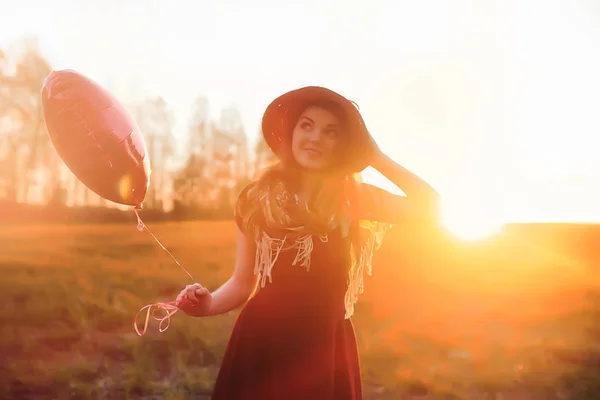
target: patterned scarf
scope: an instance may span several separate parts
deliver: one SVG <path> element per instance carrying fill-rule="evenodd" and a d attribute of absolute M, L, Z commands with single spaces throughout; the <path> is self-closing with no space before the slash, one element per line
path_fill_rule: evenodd
<path fill-rule="evenodd" d="M 259 276 L 261 287 L 264 287 L 267 281 L 272 282 L 272 269 L 282 251 L 296 250 L 296 255 L 291 265 L 301 265 L 309 271 L 314 240 L 328 241 L 328 233 L 339 227 L 343 237 L 350 241 L 349 251 L 348 288 L 345 298 L 346 318 L 350 318 L 354 311 L 354 305 L 364 290 L 364 273 L 371 275 L 373 253 L 380 247 L 388 224 L 371 221 L 360 221 L 358 227 L 359 240 L 350 240 L 352 213 L 350 197 L 343 187 L 340 188 L 344 200 L 340 207 L 333 203 L 339 201 L 330 197 L 318 198 L 310 204 L 318 204 L 323 207 L 311 207 L 297 196 L 289 191 L 282 180 L 276 180 L 270 183 L 262 185 L 252 184 L 242 200 L 238 202 L 236 213 L 242 215 L 250 209 L 259 209 L 262 216 L 262 222 L 267 228 L 284 232 L 284 238 L 275 238 L 268 235 L 264 230 L 259 228 L 261 224 L 254 224 L 256 244 L 257 248 L 254 273 Z M 326 210 L 343 209 L 336 215 Z"/>

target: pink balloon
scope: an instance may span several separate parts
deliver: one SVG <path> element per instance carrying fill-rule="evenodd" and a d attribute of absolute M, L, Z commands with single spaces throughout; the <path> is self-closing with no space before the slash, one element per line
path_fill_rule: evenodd
<path fill-rule="evenodd" d="M 150 163 L 145 141 L 136 123 L 121 103 L 105 89 L 89 78 L 72 70 L 54 71 L 46 77 L 42 87 L 42 110 L 49 134 L 56 151 L 76 177 L 90 189 L 104 198 L 117 203 L 141 208 L 149 185 L 150 173 Z"/>

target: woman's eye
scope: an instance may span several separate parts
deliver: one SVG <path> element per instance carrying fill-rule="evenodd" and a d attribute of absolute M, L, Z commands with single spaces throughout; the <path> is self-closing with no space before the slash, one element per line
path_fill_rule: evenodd
<path fill-rule="evenodd" d="M 337 137 L 337 131 L 333 130 L 329 130 L 327 131 L 326 132 L 327 136 L 333 138 Z"/>
<path fill-rule="evenodd" d="M 311 128 L 311 124 L 307 122 L 305 122 L 301 124 L 301 128 L 307 130 Z"/>

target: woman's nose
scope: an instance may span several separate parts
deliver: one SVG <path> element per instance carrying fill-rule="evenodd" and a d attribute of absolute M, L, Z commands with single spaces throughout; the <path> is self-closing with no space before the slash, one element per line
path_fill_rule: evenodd
<path fill-rule="evenodd" d="M 315 143 L 320 142 L 322 137 L 322 133 L 320 129 L 315 129 L 311 131 L 309 138 L 310 141 Z"/>

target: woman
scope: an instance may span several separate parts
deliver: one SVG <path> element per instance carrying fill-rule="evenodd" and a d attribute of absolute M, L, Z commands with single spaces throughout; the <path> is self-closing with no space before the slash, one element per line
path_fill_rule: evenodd
<path fill-rule="evenodd" d="M 246 303 L 235 324 L 214 389 L 213 400 L 230 399 L 362 399 L 362 389 L 356 339 L 350 318 L 357 298 L 363 289 L 363 273 L 370 273 L 373 251 L 380 244 L 386 224 L 401 222 L 409 216 L 431 219 L 436 215 L 438 195 L 428 184 L 384 155 L 373 141 L 355 104 L 338 94 L 322 87 L 306 87 L 283 94 L 271 103 L 263 115 L 262 126 L 265 139 L 280 160 L 279 164 L 267 170 L 261 178 L 248 186 L 239 194 L 236 207 L 237 237 L 237 259 L 233 276 L 213 294 L 198 284 L 187 286 L 177 298 L 178 307 L 190 316 L 207 316 L 225 313 Z M 407 196 L 396 196 L 375 187 L 357 182 L 354 175 L 370 164 L 399 187 Z"/>

